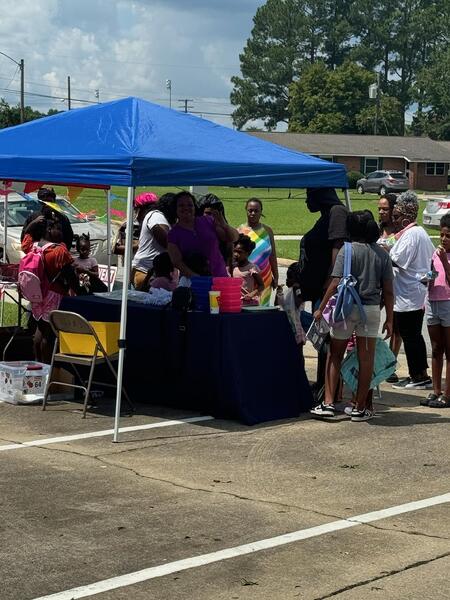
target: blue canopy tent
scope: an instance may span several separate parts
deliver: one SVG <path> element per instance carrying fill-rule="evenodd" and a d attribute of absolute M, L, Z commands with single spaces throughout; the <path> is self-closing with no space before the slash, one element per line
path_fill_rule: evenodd
<path fill-rule="evenodd" d="M 299 153 L 191 115 L 182 113 L 133 97 L 62 113 L 0 131 L 0 180 L 27 181 L 43 181 L 58 184 L 77 184 L 127 187 L 127 221 L 132 222 L 134 193 L 135 186 L 176 186 L 199 185 L 302 188 L 307 187 L 329 187 L 346 189 L 348 185 L 344 166 Z M 125 256 L 120 338 L 126 340 L 127 294 L 132 254 L 132 236 L 127 236 Z M 114 441 L 118 436 L 125 344 L 121 342 L 119 357 L 115 428 Z"/>

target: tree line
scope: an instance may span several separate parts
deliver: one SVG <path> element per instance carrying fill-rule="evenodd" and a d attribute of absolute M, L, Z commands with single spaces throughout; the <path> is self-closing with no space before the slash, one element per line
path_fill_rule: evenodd
<path fill-rule="evenodd" d="M 315 133 L 373 133 L 375 102 L 368 97 L 368 86 L 379 79 L 381 92 L 379 133 L 386 135 L 428 135 L 437 139 L 450 139 L 450 0 L 333 0 L 268 0 L 256 12 L 250 37 L 240 55 L 241 75 L 232 77 L 231 103 L 235 106 L 232 117 L 235 126 L 240 129 L 255 120 L 262 120 L 267 129 L 273 129 L 280 123 L 287 123 L 289 131 Z M 414 112 L 411 125 L 405 127 L 405 114 L 407 110 Z"/>
<path fill-rule="evenodd" d="M 20 105 L 11 105 L 4 99 L 0 97 L 0 129 L 13 126 L 20 124 Z M 50 116 L 61 112 L 51 108 L 47 113 L 43 113 L 34 109 L 29 106 L 24 106 L 24 120 L 25 122 L 34 120 L 46 116 Z"/>

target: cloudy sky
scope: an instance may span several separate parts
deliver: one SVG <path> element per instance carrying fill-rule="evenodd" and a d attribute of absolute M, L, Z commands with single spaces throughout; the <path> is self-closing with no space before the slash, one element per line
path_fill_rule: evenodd
<path fill-rule="evenodd" d="M 26 103 L 43 112 L 51 108 L 63 109 L 66 103 L 61 101 L 67 94 L 67 75 L 71 77 L 72 98 L 96 102 L 95 90 L 99 90 L 100 102 L 132 94 L 165 105 L 169 105 L 169 95 L 166 89 L 166 79 L 172 80 L 172 107 L 177 108 L 182 104 L 177 99 L 190 98 L 192 110 L 222 124 L 231 125 L 229 95 L 231 89 L 230 76 L 239 73 L 239 55 L 252 29 L 252 17 L 265 0 L 1 0 L 0 50 L 18 61 L 23 58 L 25 62 Z M 18 103 L 20 78 L 14 63 L 0 55 L 0 96 L 12 103 Z M 86 105 L 80 102 L 73 102 L 73 108 Z"/>

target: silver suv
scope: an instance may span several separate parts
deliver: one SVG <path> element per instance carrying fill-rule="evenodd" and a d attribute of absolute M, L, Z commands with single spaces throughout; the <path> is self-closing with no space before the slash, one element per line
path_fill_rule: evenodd
<path fill-rule="evenodd" d="M 42 202 L 32 195 L 24 197 L 18 194 L 13 193 L 8 195 L 8 204 L 7 257 L 7 261 L 14 264 L 18 263 L 23 256 L 20 239 L 23 226 L 28 216 L 41 210 Z M 81 235 L 82 233 L 89 234 L 91 241 L 91 255 L 101 264 L 107 264 L 107 228 L 105 224 L 94 220 L 90 220 L 66 199 L 58 197 L 55 202 L 59 208 L 68 218 L 75 234 Z M 3 233 L 4 211 L 4 200 L 0 198 L 0 257 L 3 253 L 4 237 Z M 71 251 L 75 252 L 74 246 Z"/>
<path fill-rule="evenodd" d="M 356 189 L 359 194 L 363 194 L 367 192 L 377 193 L 381 195 L 391 192 L 397 193 L 405 191 L 409 189 L 409 180 L 405 174 L 400 171 L 388 170 L 377 170 L 358 180 L 356 184 Z"/>

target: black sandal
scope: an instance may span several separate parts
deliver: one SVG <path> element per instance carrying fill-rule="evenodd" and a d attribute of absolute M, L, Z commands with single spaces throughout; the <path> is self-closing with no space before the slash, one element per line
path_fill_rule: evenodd
<path fill-rule="evenodd" d="M 440 397 L 435 400 L 431 400 L 428 405 L 429 407 L 434 408 L 450 408 L 450 398 L 445 396 L 446 395 L 441 395 Z"/>
<path fill-rule="evenodd" d="M 439 399 L 440 396 L 434 393 L 430 393 L 427 397 L 420 400 L 420 405 L 423 406 L 428 406 L 432 405 L 430 403 L 435 401 Z"/>

